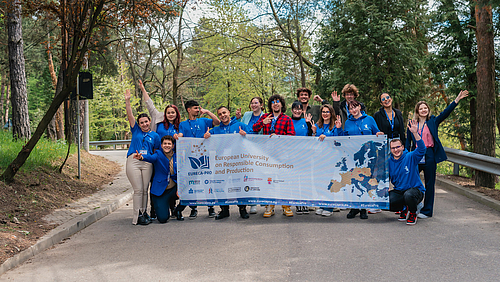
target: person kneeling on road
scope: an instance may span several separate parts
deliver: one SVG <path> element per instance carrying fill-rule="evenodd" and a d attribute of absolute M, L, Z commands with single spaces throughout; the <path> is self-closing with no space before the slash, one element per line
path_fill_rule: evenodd
<path fill-rule="evenodd" d="M 395 139 L 391 140 L 390 145 L 391 156 L 389 160 L 389 174 L 391 182 L 394 186 L 393 190 L 389 191 L 390 211 L 401 211 L 399 218 L 400 221 L 406 221 L 407 225 L 412 225 L 416 224 L 417 218 L 417 213 L 418 205 L 422 202 L 425 192 L 425 188 L 420 179 L 418 168 L 418 164 L 420 160 L 424 155 L 426 151 L 426 147 L 418 132 L 418 127 L 416 122 L 410 120 L 408 127 L 415 139 L 417 144 L 416 150 L 411 152 L 406 151 L 400 139 Z"/>

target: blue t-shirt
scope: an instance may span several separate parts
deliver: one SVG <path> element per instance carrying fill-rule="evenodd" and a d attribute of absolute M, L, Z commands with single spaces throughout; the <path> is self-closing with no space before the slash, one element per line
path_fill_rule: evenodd
<path fill-rule="evenodd" d="M 160 137 L 161 138 L 166 135 L 173 136 L 178 133 L 173 124 L 169 123 L 169 125 L 168 129 L 166 129 L 163 122 L 161 122 L 157 124 L 157 129 L 156 131 Z"/>
<path fill-rule="evenodd" d="M 239 133 L 241 126 L 241 129 L 248 133 L 249 129 L 251 132 L 251 128 L 247 125 L 241 122 L 239 122 L 235 119 L 232 119 L 228 125 L 225 125 L 221 122 L 219 126 L 215 127 L 209 131 L 212 134 L 230 134 Z"/>
<path fill-rule="evenodd" d="M 203 138 L 204 134 L 206 133 L 208 128 L 212 128 L 213 126 L 213 121 L 212 119 L 204 118 L 199 118 L 195 120 L 189 120 L 184 121 L 179 124 L 179 133 L 183 133 L 183 137 L 188 137 Z"/>
<path fill-rule="evenodd" d="M 327 137 L 333 136 L 337 136 L 341 135 L 341 130 L 337 128 L 334 125 L 333 129 L 330 130 L 329 126 L 331 125 L 329 124 L 324 124 L 323 127 L 319 127 L 316 123 L 317 128 L 316 135 L 317 137 L 321 135 L 325 135 Z"/>
<path fill-rule="evenodd" d="M 295 134 L 296 132 L 295 136 L 308 136 L 308 127 L 306 122 L 304 118 L 300 119 L 297 120 L 292 118 L 293 124 L 294 124 Z"/>
<path fill-rule="evenodd" d="M 131 144 L 127 153 L 127 157 L 134 153 L 139 152 L 144 155 L 152 155 L 156 149 L 160 149 L 160 137 L 156 132 L 152 131 L 147 132 L 143 132 L 139 126 L 136 121 L 135 126 L 131 128 L 132 136 Z"/>
<path fill-rule="evenodd" d="M 356 119 L 351 115 L 346 121 L 344 127 L 343 135 L 347 136 L 360 135 L 374 135 L 380 131 L 375 121 L 372 117 L 367 115 L 363 112 L 362 116 Z"/>

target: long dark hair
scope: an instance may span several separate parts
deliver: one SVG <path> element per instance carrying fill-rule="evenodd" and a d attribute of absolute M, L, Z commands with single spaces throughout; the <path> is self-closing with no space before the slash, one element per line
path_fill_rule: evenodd
<path fill-rule="evenodd" d="M 165 108 L 164 113 L 164 119 L 162 122 L 164 125 L 165 129 L 168 129 L 169 127 L 169 122 L 166 115 L 167 114 L 167 110 L 168 108 L 172 108 L 175 110 L 176 114 L 176 118 L 175 118 L 173 123 L 174 127 L 178 132 L 179 128 L 180 118 L 180 113 L 176 105 L 169 105 Z"/>
<path fill-rule="evenodd" d="M 329 130 L 332 130 L 335 125 L 336 117 L 334 110 L 332 106 L 328 104 L 324 104 L 320 109 L 320 114 L 317 123 L 320 128 L 322 128 L 324 124 L 324 120 L 321 113 L 324 108 L 327 108 L 330 112 L 330 117 Z"/>

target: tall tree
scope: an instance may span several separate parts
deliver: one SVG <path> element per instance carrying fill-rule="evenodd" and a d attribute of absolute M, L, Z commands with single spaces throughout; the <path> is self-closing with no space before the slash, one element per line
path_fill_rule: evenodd
<path fill-rule="evenodd" d="M 41 3 L 35 1 L 29 2 L 32 4 L 38 4 L 37 9 L 44 7 L 52 11 L 66 11 L 72 14 L 71 20 L 63 28 L 67 29 L 69 38 L 71 43 L 71 52 L 69 56 L 67 67 L 62 79 L 63 83 L 62 91 L 56 95 L 49 108 L 38 125 L 36 131 L 14 160 L 9 165 L 0 177 L 3 180 L 8 183 L 12 182 L 17 172 L 27 159 L 46 129 L 52 118 L 61 104 L 69 95 L 72 90 L 75 86 L 78 73 L 81 67 L 86 53 L 93 45 L 93 37 L 95 32 L 100 26 L 119 25 L 125 25 L 134 20 L 146 20 L 152 9 L 163 9 L 167 8 L 168 1 L 164 1 L 138 0 L 133 3 L 123 2 L 109 2 L 105 0 L 72 0 L 68 5 L 68 9 L 60 9 L 61 2 L 48 1 Z"/>
<path fill-rule="evenodd" d="M 476 23 L 477 55 L 477 100 L 481 102 L 477 104 L 477 111 L 476 115 L 477 123 L 482 125 L 476 128 L 476 134 L 481 137 L 477 139 L 477 143 L 475 147 L 475 152 L 481 154 L 489 156 L 495 156 L 495 144 L 496 140 L 495 135 L 496 112 L 495 87 L 495 65 L 494 46 L 493 17 L 492 8 L 489 4 L 489 0 L 477 0 L 475 10 Z M 495 176 L 484 172 L 476 171 L 475 182 L 476 186 L 495 187 Z"/>
<path fill-rule="evenodd" d="M 317 60 L 324 75 L 319 87 L 321 95 L 328 97 L 332 90 L 341 90 L 346 83 L 354 84 L 360 89 L 361 99 L 372 111 L 380 106 L 378 96 L 384 92 L 388 92 L 394 97 L 395 102 L 404 104 L 409 110 L 415 103 L 415 99 L 428 91 L 425 84 L 426 80 L 427 29 L 428 21 L 426 6 L 427 1 L 400 0 L 392 1 L 390 5 L 384 0 L 338 0 L 330 2 L 326 21 L 320 32 L 320 38 L 317 45 Z"/>
<path fill-rule="evenodd" d="M 11 0 L 8 4 L 7 18 L 8 34 L 9 56 L 9 61 L 11 88 L 12 121 L 13 125 L 13 134 L 14 138 L 18 138 L 27 139 L 31 137 L 31 133 L 29 121 L 26 77 L 25 68 L 24 50 L 22 32 L 22 8 L 20 0 Z"/>

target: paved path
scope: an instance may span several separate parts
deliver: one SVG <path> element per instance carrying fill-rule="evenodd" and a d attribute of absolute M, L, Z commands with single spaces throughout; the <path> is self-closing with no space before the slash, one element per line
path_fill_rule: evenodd
<path fill-rule="evenodd" d="M 154 224 L 147 226 L 131 226 L 132 203 L 122 207 L 53 248 L 38 255 L 19 267 L 0 276 L 0 281 L 230 281 L 469 281 L 497 281 L 500 274 L 500 213 L 463 196 L 438 188 L 434 218 L 418 221 L 417 225 L 411 226 L 398 222 L 394 213 L 388 212 L 369 216 L 369 220 L 346 219 L 346 211 L 336 213 L 328 219 L 311 214 L 287 218 L 279 214 L 269 219 L 262 218 L 263 207 L 259 207 L 259 214 L 245 221 L 237 216 L 237 208 L 231 207 L 231 218 L 218 221 L 208 218 L 206 208 L 200 207 L 200 215 L 196 220 L 170 221 L 166 224 Z"/>

